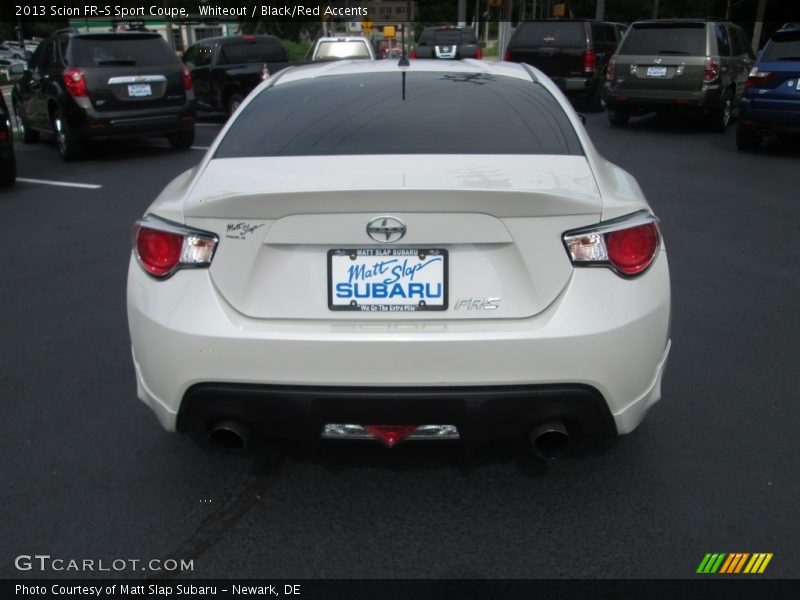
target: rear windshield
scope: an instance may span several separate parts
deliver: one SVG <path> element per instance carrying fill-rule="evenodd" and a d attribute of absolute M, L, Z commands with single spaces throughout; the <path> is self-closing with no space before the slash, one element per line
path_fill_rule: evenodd
<path fill-rule="evenodd" d="M 220 48 L 219 63 L 226 64 L 283 62 L 288 60 L 285 49 L 278 41 L 264 40 L 244 41 L 224 44 Z"/>
<path fill-rule="evenodd" d="M 586 46 L 586 34 L 583 22 L 557 22 L 529 22 L 520 24 L 511 41 L 512 46 L 542 46 L 565 47 L 581 47 Z"/>
<path fill-rule="evenodd" d="M 367 46 L 366 42 L 358 41 L 340 41 L 336 42 L 332 41 L 322 41 L 319 45 L 315 54 L 316 59 L 365 58 L 371 58 Z"/>
<path fill-rule="evenodd" d="M 457 29 L 434 29 L 432 30 L 425 30 L 421 36 L 418 45 L 422 46 L 427 45 L 449 45 L 472 44 L 477 42 L 474 33 L 470 31 L 465 31 Z"/>
<path fill-rule="evenodd" d="M 83 37 L 75 39 L 74 44 L 73 59 L 78 67 L 126 66 L 155 66 L 179 64 L 180 61 L 161 36 L 124 38 L 121 33 L 120 37 L 112 38 L 101 38 Z"/>
<path fill-rule="evenodd" d="M 800 29 L 794 31 L 782 32 L 775 35 L 765 49 L 762 57 L 762 61 L 796 61 L 800 62 Z"/>
<path fill-rule="evenodd" d="M 619 50 L 620 55 L 706 55 L 706 29 L 704 23 L 635 23 L 628 32 Z"/>
<path fill-rule="evenodd" d="M 396 154 L 537 154 L 582 155 L 578 138 L 565 113 L 550 94 L 539 85 L 530 81 L 478 73 L 392 72 L 322 76 L 281 84 L 265 89 L 249 104 L 232 125 L 216 153 L 217 158 L 273 156 Z"/>

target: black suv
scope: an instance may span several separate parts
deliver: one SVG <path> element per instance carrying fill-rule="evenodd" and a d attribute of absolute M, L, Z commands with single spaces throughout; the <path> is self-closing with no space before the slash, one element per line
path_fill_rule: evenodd
<path fill-rule="evenodd" d="M 509 41 L 504 57 L 506 61 L 526 63 L 542 71 L 553 80 L 566 95 L 586 99 L 591 110 L 602 109 L 601 94 L 607 65 L 625 31 L 625 26 L 619 23 L 585 20 L 560 19 L 556 20 L 533 20 L 520 23 Z"/>
<path fill-rule="evenodd" d="M 641 21 L 633 24 L 612 60 L 608 72 L 608 84 L 604 93 L 611 123 L 617 126 L 625 125 L 631 115 L 654 111 L 662 113 L 669 111 L 696 111 L 705 115 L 709 129 L 719 132 L 725 131 L 740 98 L 755 59 L 749 40 L 742 28 L 731 23 L 686 19 Z"/>
<path fill-rule="evenodd" d="M 11 125 L 9 112 L 2 93 L 0 93 L 0 186 L 10 186 L 16 181 L 16 166 Z"/>
<path fill-rule="evenodd" d="M 472 28 L 462 27 L 440 26 L 442 27 L 428 27 L 424 28 L 416 47 L 410 54 L 410 58 L 427 59 L 433 58 L 446 59 L 482 59 L 483 55 L 481 47 Z"/>
<path fill-rule="evenodd" d="M 55 134 L 59 154 L 65 160 L 72 160 L 80 156 L 84 142 L 93 139 L 166 135 L 173 148 L 188 148 L 194 141 L 194 97 L 191 78 L 188 71 L 157 32 L 79 33 L 70 29 L 57 32 L 38 46 L 24 75 L 14 86 L 12 99 L 18 127 L 23 143 L 37 142 L 40 132 Z"/>

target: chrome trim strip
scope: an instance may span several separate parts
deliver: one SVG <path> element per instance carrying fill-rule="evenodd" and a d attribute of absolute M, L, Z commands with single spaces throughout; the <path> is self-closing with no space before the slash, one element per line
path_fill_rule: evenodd
<path fill-rule="evenodd" d="M 108 85 L 123 84 L 148 83 L 166 83 L 167 79 L 164 75 L 142 75 L 138 76 L 122 76 L 112 77 L 108 79 Z"/>

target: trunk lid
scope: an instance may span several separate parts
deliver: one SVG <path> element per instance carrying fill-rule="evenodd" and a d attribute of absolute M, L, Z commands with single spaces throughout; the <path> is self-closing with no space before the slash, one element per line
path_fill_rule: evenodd
<path fill-rule="evenodd" d="M 221 239 L 209 272 L 215 286 L 233 308 L 248 317 L 260 319 L 482 319 L 530 317 L 548 308 L 567 284 L 573 270 L 560 238 L 564 231 L 599 221 L 603 204 L 586 158 L 577 156 L 416 156 L 392 156 L 217 159 L 210 161 L 184 203 L 186 224 L 217 233 Z M 358 312 L 331 309 L 330 253 L 340 251 L 384 252 L 392 248 L 446 252 L 447 309 L 410 312 Z M 405 238 L 389 244 L 371 239 L 366 230 L 368 222 L 388 216 L 406 225 Z"/>

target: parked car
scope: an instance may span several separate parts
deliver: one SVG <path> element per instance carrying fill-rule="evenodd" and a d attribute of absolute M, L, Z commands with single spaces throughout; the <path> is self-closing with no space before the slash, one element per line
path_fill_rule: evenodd
<path fill-rule="evenodd" d="M 375 59 L 376 57 L 372 46 L 366 38 L 362 37 L 323 37 L 318 39 L 312 48 L 309 56 L 311 61 L 323 61 L 349 59 Z"/>
<path fill-rule="evenodd" d="M 601 94 L 609 59 L 613 55 L 624 32 L 624 24 L 587 20 L 560 19 L 556 20 L 534 20 L 520 23 L 510 40 L 504 57 L 506 61 L 527 63 L 541 70 L 551 78 L 566 95 L 586 100 L 590 110 L 602 110 Z"/>
<path fill-rule="evenodd" d="M 755 59 L 746 34 L 739 26 L 730 23 L 685 19 L 681 20 L 656 20 L 636 22 L 631 26 L 617 52 L 610 62 L 607 75 L 608 83 L 604 95 L 612 125 L 622 126 L 627 123 L 631 115 L 649 112 L 700 111 L 705 115 L 709 130 L 723 132 L 730 122 Z"/>
<path fill-rule="evenodd" d="M 780 135 L 785 134 L 800 133 L 800 25 L 792 24 L 776 32 L 767 43 L 759 56 L 758 61 L 749 74 L 740 104 L 740 119 L 737 129 L 736 141 L 740 150 L 755 150 L 760 146 L 763 137 L 775 133 Z"/>
<path fill-rule="evenodd" d="M 23 142 L 30 143 L 37 141 L 40 133 L 54 134 L 59 153 L 64 160 L 72 160 L 81 156 L 85 143 L 91 140 L 154 136 L 166 136 L 172 147 L 184 149 L 190 147 L 194 139 L 194 96 L 190 74 L 159 34 L 150 32 L 80 33 L 72 29 L 58 31 L 38 46 L 30 62 L 30 67 L 14 85 L 12 96 L 18 129 Z"/>
<path fill-rule="evenodd" d="M 27 67 L 26 61 L 17 59 L 0 57 L 0 73 L 6 81 L 10 81 L 14 77 L 24 74 Z"/>
<path fill-rule="evenodd" d="M 381 59 L 401 58 L 403 54 L 403 50 L 399 41 L 395 39 L 383 39 L 376 42 L 376 56 Z"/>
<path fill-rule="evenodd" d="M 633 430 L 661 393 L 661 378 L 670 348 L 670 293 L 668 265 L 657 221 L 633 177 L 599 156 L 574 110 L 546 75 L 526 65 L 469 61 L 415 61 L 408 68 L 386 61 L 340 61 L 294 69 L 255 88 L 197 167 L 171 182 L 136 224 L 128 276 L 127 307 L 138 393 L 167 429 L 193 433 L 229 447 L 243 447 L 251 432 L 317 444 L 323 439 L 381 440 L 390 446 L 402 440 L 459 440 L 466 453 L 490 439 L 529 439 L 543 457 L 589 447 Z"/>
<path fill-rule="evenodd" d="M 428 27 L 424 28 L 415 48 L 410 52 L 410 58 L 427 59 L 433 58 L 444 59 L 465 59 L 470 58 L 483 59 L 483 52 L 481 46 L 472 28 L 464 27 L 440 26 L 442 27 Z"/>
<path fill-rule="evenodd" d="M 16 163 L 13 142 L 13 133 L 11 125 L 11 119 L 7 105 L 5 101 L 4 94 L 0 93 L 0 186 L 8 186 L 13 185 L 16 179 Z"/>
<path fill-rule="evenodd" d="M 240 36 L 217 37 L 204 39 L 187 49 L 183 57 L 183 61 L 189 69 L 192 77 L 198 108 L 205 110 L 233 113 L 252 89 L 269 76 L 285 68 L 290 65 L 286 51 L 278 38 L 270 35 L 244 35 Z"/>

